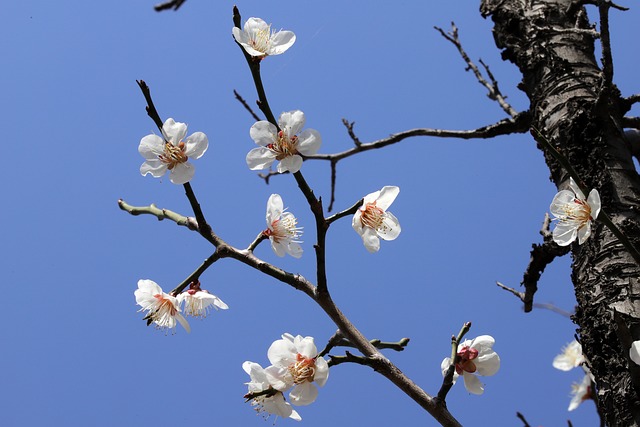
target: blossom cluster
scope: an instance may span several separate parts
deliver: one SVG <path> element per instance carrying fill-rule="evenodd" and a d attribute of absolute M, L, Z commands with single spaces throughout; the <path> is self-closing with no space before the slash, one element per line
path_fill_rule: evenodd
<path fill-rule="evenodd" d="M 586 359 L 583 354 L 581 345 L 577 340 L 573 340 L 572 342 L 563 347 L 562 352 L 554 358 L 552 364 L 554 368 L 564 371 L 569 371 L 580 366 L 584 372 L 584 376 L 580 383 L 576 383 L 572 384 L 571 396 L 572 397 L 567 411 L 573 411 L 584 401 L 592 398 L 592 388 L 594 380 L 593 376 L 588 368 L 585 364 Z"/>
<path fill-rule="evenodd" d="M 175 332 L 176 324 L 180 323 L 189 334 L 190 326 L 182 313 L 188 316 L 200 318 L 206 317 L 211 309 L 228 309 L 227 305 L 220 299 L 206 290 L 202 290 L 198 281 L 191 284 L 189 289 L 181 293 L 177 297 L 163 292 L 162 288 L 154 281 L 147 279 L 140 279 L 138 283 L 138 288 L 134 293 L 136 303 L 142 307 L 139 311 L 147 312 L 144 318 L 149 326 L 153 322 L 158 329 Z"/>
<path fill-rule="evenodd" d="M 483 335 L 470 340 L 466 340 L 459 344 L 456 357 L 454 363 L 449 356 L 443 360 L 441 364 L 442 374 L 444 378 L 452 363 L 456 364 L 453 376 L 453 383 L 455 384 L 459 376 L 463 376 L 465 388 L 472 394 L 481 395 L 484 391 L 484 387 L 477 376 L 491 376 L 496 374 L 500 367 L 500 359 L 497 353 L 492 349 L 495 342 L 494 338 L 488 335 Z"/>
<path fill-rule="evenodd" d="M 315 384 L 321 387 L 326 383 L 329 373 L 329 367 L 327 361 L 319 355 L 313 337 L 294 336 L 286 332 L 281 339 L 274 341 L 268 350 L 267 355 L 271 365 L 265 369 L 257 363 L 246 361 L 242 365 L 245 372 L 250 376 L 250 380 L 247 384 L 248 392 L 245 396 L 259 414 L 266 412 L 267 417 L 271 414 L 300 421 L 301 417 L 285 398 L 283 394 L 289 390 L 289 399 L 295 406 L 304 406 L 313 403 L 317 398 L 318 390 Z"/>
<path fill-rule="evenodd" d="M 592 189 L 586 199 L 584 194 L 574 180 L 570 177 L 569 189 L 562 190 L 556 194 L 550 206 L 550 211 L 558 222 L 553 232 L 553 239 L 559 246 L 568 246 L 577 239 L 579 244 L 583 244 L 591 233 L 591 223 L 598 217 L 601 207 L 600 197 L 597 189 Z"/>

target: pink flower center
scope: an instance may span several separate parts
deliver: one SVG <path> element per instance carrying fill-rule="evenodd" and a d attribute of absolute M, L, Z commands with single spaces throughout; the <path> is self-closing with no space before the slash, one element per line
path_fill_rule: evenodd
<path fill-rule="evenodd" d="M 269 144 L 266 146 L 276 154 L 276 159 L 280 161 L 287 157 L 298 154 L 297 147 L 298 139 L 297 135 L 290 137 L 283 131 L 279 131 L 277 139 L 273 144 Z"/>
<path fill-rule="evenodd" d="M 372 228 L 372 229 L 380 231 L 384 231 L 388 228 L 384 224 L 384 211 L 380 208 L 376 206 L 375 200 L 373 203 L 367 203 L 361 210 L 361 217 L 360 219 L 363 226 Z"/>
<path fill-rule="evenodd" d="M 315 374 L 315 358 L 307 358 L 300 354 L 297 354 L 295 363 L 291 364 L 288 368 L 289 373 L 292 375 L 294 383 L 299 384 L 306 382 L 304 381 L 312 382 L 314 378 Z"/>
<path fill-rule="evenodd" d="M 458 354 L 457 352 L 458 359 L 455 365 L 456 372 L 460 375 L 464 372 L 474 373 L 477 369 L 475 363 L 472 361 L 477 358 L 478 354 L 478 350 L 471 348 L 467 346 L 463 346 L 458 349 Z"/>
<path fill-rule="evenodd" d="M 189 158 L 185 155 L 185 151 L 186 147 L 185 144 L 182 140 L 177 146 L 170 143 L 164 143 L 164 153 L 158 156 L 160 160 L 164 163 L 168 165 L 168 169 L 171 170 L 178 164 L 186 162 Z"/>

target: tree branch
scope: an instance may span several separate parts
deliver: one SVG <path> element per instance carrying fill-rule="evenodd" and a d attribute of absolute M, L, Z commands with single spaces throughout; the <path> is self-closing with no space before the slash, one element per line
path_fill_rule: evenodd
<path fill-rule="evenodd" d="M 249 113 L 253 118 L 256 121 L 261 121 L 261 119 L 252 109 L 234 88 L 233 92 L 235 97 L 243 106 Z"/>
<path fill-rule="evenodd" d="M 453 385 L 453 378 L 455 370 L 455 364 L 459 361 L 459 357 L 457 353 L 459 345 L 463 338 L 470 329 L 471 327 L 471 322 L 467 322 L 462 327 L 457 337 L 455 336 L 451 336 L 451 358 L 450 356 L 451 363 L 445 375 L 440 389 L 436 397 L 436 401 L 443 403 L 446 401 L 446 397 Z"/>
<path fill-rule="evenodd" d="M 489 92 L 487 96 L 491 99 L 496 101 L 500 106 L 510 117 L 515 118 L 518 114 L 506 101 L 506 97 L 502 95 L 498 87 L 498 84 L 494 77 L 490 72 L 488 67 L 480 60 L 491 81 L 491 84 L 486 80 L 478 68 L 469 57 L 463 48 L 458 35 L 458 30 L 454 22 L 451 22 L 452 30 L 451 32 L 447 33 L 439 27 L 434 27 L 444 38 L 452 43 L 458 50 L 462 58 L 467 65 L 467 71 L 471 70 L 480 84 L 484 86 Z"/>
<path fill-rule="evenodd" d="M 154 10 L 158 12 L 165 10 L 167 10 L 173 8 L 174 11 L 176 11 L 183 5 L 186 0 L 171 0 L 158 4 L 154 6 Z"/>
<path fill-rule="evenodd" d="M 170 210 L 157 208 L 155 204 L 152 204 L 148 206 L 140 207 L 136 207 L 128 204 L 122 199 L 118 199 L 118 207 L 134 216 L 146 214 L 153 215 L 160 221 L 168 219 L 176 223 L 177 225 L 184 226 L 193 231 L 199 231 L 197 222 L 194 217 L 186 217 Z"/>

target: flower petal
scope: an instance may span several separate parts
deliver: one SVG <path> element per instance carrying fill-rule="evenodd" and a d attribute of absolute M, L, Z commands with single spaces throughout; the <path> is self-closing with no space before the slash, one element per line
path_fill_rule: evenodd
<path fill-rule="evenodd" d="M 327 361 L 321 357 L 316 357 L 316 371 L 314 376 L 314 380 L 320 387 L 324 386 L 328 378 L 329 374 L 329 367 Z"/>
<path fill-rule="evenodd" d="M 553 240 L 560 246 L 567 246 L 571 244 L 575 240 L 577 236 L 577 231 L 575 226 L 569 223 L 561 222 L 556 225 L 556 226 L 553 232 Z"/>
<path fill-rule="evenodd" d="M 363 227 L 362 239 L 365 247 L 370 253 L 374 253 L 380 250 L 380 241 L 377 235 L 377 232 L 370 227 Z"/>
<path fill-rule="evenodd" d="M 306 120 L 303 112 L 299 110 L 292 110 L 294 111 L 285 112 L 281 113 L 278 122 L 279 127 L 290 137 L 297 135 L 301 131 L 304 126 Z"/>
<path fill-rule="evenodd" d="M 195 173 L 195 167 L 188 162 L 180 163 L 174 166 L 174 168 L 172 169 L 169 177 L 172 183 L 177 184 L 184 184 L 190 181 L 193 177 Z"/>
<path fill-rule="evenodd" d="M 633 362 L 639 365 L 640 365 L 640 341 L 634 341 L 631 346 L 630 351 L 630 357 Z"/>
<path fill-rule="evenodd" d="M 278 31 L 271 39 L 271 47 L 268 53 L 270 55 L 276 55 L 281 54 L 291 47 L 295 43 L 296 37 L 294 33 L 290 31 Z"/>
<path fill-rule="evenodd" d="M 161 137 L 154 134 L 150 134 L 142 138 L 139 145 L 138 150 L 143 157 L 148 160 L 157 160 L 158 156 L 164 153 L 164 146 L 165 142 Z"/>
<path fill-rule="evenodd" d="M 303 406 L 308 405 L 314 402 L 318 395 L 318 390 L 316 386 L 312 383 L 308 382 L 296 385 L 293 390 L 290 392 L 289 396 L 291 400 L 291 403 L 297 406 Z"/>
<path fill-rule="evenodd" d="M 277 172 L 282 173 L 288 171 L 292 173 L 295 173 L 299 171 L 302 165 L 303 161 L 300 155 L 293 155 L 284 158 L 280 162 L 277 167 Z"/>
<path fill-rule="evenodd" d="M 186 319 L 179 313 L 176 313 L 175 318 L 183 327 L 186 331 L 188 333 L 190 333 L 190 326 Z"/>
<path fill-rule="evenodd" d="M 274 125 L 267 121 L 257 121 L 250 129 L 250 135 L 254 142 L 259 145 L 265 147 L 270 144 L 274 143 L 277 139 L 277 129 Z"/>
<path fill-rule="evenodd" d="M 150 173 L 155 178 L 162 177 L 166 173 L 168 166 L 164 163 L 157 159 L 155 160 L 147 160 L 141 165 L 140 170 L 141 175 L 145 176 Z"/>
<path fill-rule="evenodd" d="M 595 220 L 598 216 L 600 212 L 601 208 L 601 202 L 600 198 L 599 193 L 596 189 L 592 189 L 589 194 L 587 201 L 591 209 L 591 218 Z"/>
<path fill-rule="evenodd" d="M 565 205 L 574 203 L 575 195 L 572 191 L 568 190 L 560 190 L 554 197 L 550 206 L 550 211 L 555 217 L 559 217 L 561 218 L 565 216 Z"/>
<path fill-rule="evenodd" d="M 277 156 L 272 151 L 267 148 L 263 147 L 258 147 L 250 150 L 246 157 L 246 162 L 248 166 L 251 170 L 260 170 L 265 169 L 271 166 Z"/>
<path fill-rule="evenodd" d="M 590 222 L 592 221 L 587 221 L 584 225 L 577 230 L 578 242 L 580 245 L 584 243 L 591 233 L 591 227 Z"/>
<path fill-rule="evenodd" d="M 268 227 L 272 226 L 273 222 L 281 218 L 284 208 L 283 202 L 281 196 L 277 194 L 272 194 L 269 198 L 267 204 L 267 210 L 266 219 Z"/>
<path fill-rule="evenodd" d="M 569 187 L 572 189 L 575 194 L 577 198 L 581 200 L 585 200 L 585 198 L 584 194 L 572 177 L 570 177 Z"/>
<path fill-rule="evenodd" d="M 176 146 L 185 138 L 187 130 L 187 124 L 179 122 L 175 122 L 173 118 L 168 118 L 164 123 L 162 129 L 163 134 L 166 140 Z"/>
<path fill-rule="evenodd" d="M 474 361 L 477 369 L 476 372 L 478 375 L 487 376 L 491 376 L 496 374 L 500 367 L 500 359 L 497 353 L 492 351 L 491 353 L 481 355 Z"/>
<path fill-rule="evenodd" d="M 298 141 L 297 150 L 300 154 L 305 155 L 311 155 L 316 154 L 320 147 L 322 142 L 319 132 L 313 129 L 306 129 L 298 134 Z"/>
<path fill-rule="evenodd" d="M 400 235 L 401 229 L 399 222 L 395 216 L 392 213 L 388 211 L 384 213 L 383 220 L 384 228 L 377 231 L 377 235 L 384 240 L 390 241 L 395 239 Z"/>
<path fill-rule="evenodd" d="M 400 189 L 396 186 L 386 186 L 381 189 L 378 197 L 377 198 L 376 206 L 385 211 L 386 211 L 396 198 L 398 196 Z"/>
<path fill-rule="evenodd" d="M 208 139 L 206 135 L 202 132 L 196 132 L 186 138 L 185 143 L 186 144 L 185 153 L 189 158 L 198 159 L 207 151 L 208 147 Z"/>
<path fill-rule="evenodd" d="M 483 394 L 484 390 L 483 384 L 481 382 L 478 377 L 472 374 L 463 371 L 463 376 L 465 388 L 471 393 L 474 394 L 479 395 Z"/>
<path fill-rule="evenodd" d="M 295 258 L 301 258 L 303 251 L 302 247 L 296 242 L 289 242 L 287 248 L 287 253 L 288 253 Z"/>

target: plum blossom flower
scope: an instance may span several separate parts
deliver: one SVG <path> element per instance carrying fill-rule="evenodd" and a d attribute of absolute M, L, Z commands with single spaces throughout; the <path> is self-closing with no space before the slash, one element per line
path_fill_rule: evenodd
<path fill-rule="evenodd" d="M 578 238 L 578 243 L 581 244 L 591 235 L 591 222 L 598 217 L 601 207 L 600 195 L 596 189 L 591 190 L 587 199 L 574 180 L 570 178 L 569 190 L 562 190 L 556 194 L 550 206 L 550 211 L 558 222 L 553 232 L 553 239 L 559 246 L 568 246 Z"/>
<path fill-rule="evenodd" d="M 299 406 L 308 405 L 317 399 L 318 390 L 313 382 L 322 387 L 326 383 L 329 373 L 329 367 L 326 360 L 318 355 L 313 337 L 303 337 L 299 335 L 295 337 L 288 333 L 284 333 L 281 340 L 276 340 L 270 347 L 268 351 L 268 357 L 273 366 L 268 368 L 271 383 L 275 389 L 284 391 L 293 388 L 289 395 L 292 403 Z"/>
<path fill-rule="evenodd" d="M 579 383 L 572 384 L 572 389 L 571 393 L 572 397 L 570 404 L 567 411 L 572 411 L 576 409 L 583 401 L 591 399 L 591 389 L 592 381 L 591 374 L 587 371 L 584 376 L 583 380 Z"/>
<path fill-rule="evenodd" d="M 364 197 L 363 204 L 356 212 L 352 221 L 352 227 L 362 238 L 365 248 L 371 253 L 377 252 L 380 248 L 380 237 L 384 240 L 393 240 L 397 238 L 401 231 L 400 225 L 397 219 L 392 213 L 387 211 L 388 208 L 393 202 L 399 193 L 399 187 L 395 186 L 385 186 L 379 191 L 371 193 Z"/>
<path fill-rule="evenodd" d="M 271 30 L 271 25 L 259 18 L 252 17 L 246 21 L 242 30 L 236 27 L 232 28 L 232 33 L 235 39 L 243 48 L 250 55 L 261 59 L 269 55 L 277 55 L 283 53 L 294 44 L 296 37 L 294 33 L 290 31 L 275 31 Z"/>
<path fill-rule="evenodd" d="M 576 341 L 578 340 L 574 340 L 568 344 L 562 349 L 562 353 L 556 356 L 553 361 L 553 367 L 560 370 L 564 371 L 568 371 L 572 369 L 581 365 L 585 360 L 582 351 L 581 344 Z"/>
<path fill-rule="evenodd" d="M 489 376 L 496 374 L 500 366 L 500 358 L 492 348 L 495 342 L 494 338 L 488 335 L 483 335 L 471 340 L 466 340 L 458 346 L 457 358 L 458 360 L 455 364 L 455 370 L 453 378 L 454 385 L 459 375 L 463 376 L 465 388 L 471 393 L 478 395 L 483 394 L 484 390 L 483 384 L 479 380 L 476 375 Z M 445 358 L 440 366 L 444 377 L 452 362 L 450 358 Z"/>
<path fill-rule="evenodd" d="M 277 194 L 272 194 L 268 199 L 266 216 L 267 228 L 263 233 L 269 237 L 273 251 L 279 256 L 282 257 L 287 253 L 296 258 L 301 258 L 303 251 L 300 245 L 301 241 L 299 239 L 302 234 L 302 227 L 297 227 L 297 219 L 292 213 L 286 212 L 283 203 L 281 196 Z"/>
<path fill-rule="evenodd" d="M 142 307 L 139 311 L 149 311 L 143 319 L 147 321 L 147 325 L 155 323 L 157 328 L 167 330 L 172 329 L 175 334 L 176 321 L 180 323 L 188 333 L 190 330 L 190 326 L 180 312 L 177 299 L 169 294 L 164 293 L 159 285 L 151 280 L 143 279 L 138 281 L 138 288 L 134 293 L 136 299 L 136 303 Z"/>
<path fill-rule="evenodd" d="M 147 160 L 140 166 L 140 172 L 144 176 L 150 173 L 153 177 L 162 177 L 169 169 L 171 182 L 175 184 L 185 184 L 193 178 L 196 169 L 188 162 L 189 158 L 198 159 L 205 153 L 208 147 L 208 138 L 203 132 L 196 132 L 185 138 L 187 131 L 187 125 L 170 118 L 164 122 L 162 129 L 163 137 L 153 134 L 147 135 L 141 139 L 138 149 L 139 153 Z"/>
<path fill-rule="evenodd" d="M 184 305 L 184 313 L 188 316 L 204 318 L 208 315 L 212 308 L 216 310 L 221 309 L 225 310 L 228 309 L 228 305 L 224 303 L 221 299 L 207 291 L 200 288 L 200 282 L 198 281 L 192 283 L 187 291 L 180 293 L 177 297 L 177 301 L 179 305 Z"/>
<path fill-rule="evenodd" d="M 631 360 L 635 363 L 639 365 L 640 365 L 640 341 L 634 341 L 631 346 L 629 353 Z"/>
<path fill-rule="evenodd" d="M 321 146 L 321 137 L 318 131 L 311 129 L 301 130 L 305 123 L 305 117 L 303 111 L 295 110 L 294 111 L 284 112 L 279 117 L 278 124 L 280 131 L 271 123 L 267 121 L 256 122 L 250 129 L 250 136 L 260 147 L 252 149 L 246 156 L 247 165 L 252 170 L 259 170 L 269 168 L 275 160 L 279 161 L 277 170 L 280 174 L 287 171 L 294 173 L 299 171 L 303 161 L 301 155 L 314 155 Z"/>
<path fill-rule="evenodd" d="M 265 371 L 259 364 L 249 361 L 245 361 L 242 366 L 244 371 L 250 375 L 250 382 L 246 383 L 248 386 L 248 392 L 244 397 L 251 400 L 251 404 L 258 413 L 264 412 L 285 418 L 291 418 L 297 421 L 301 421 L 301 417 L 291 406 L 285 399 L 283 393 L 273 388 Z"/>

